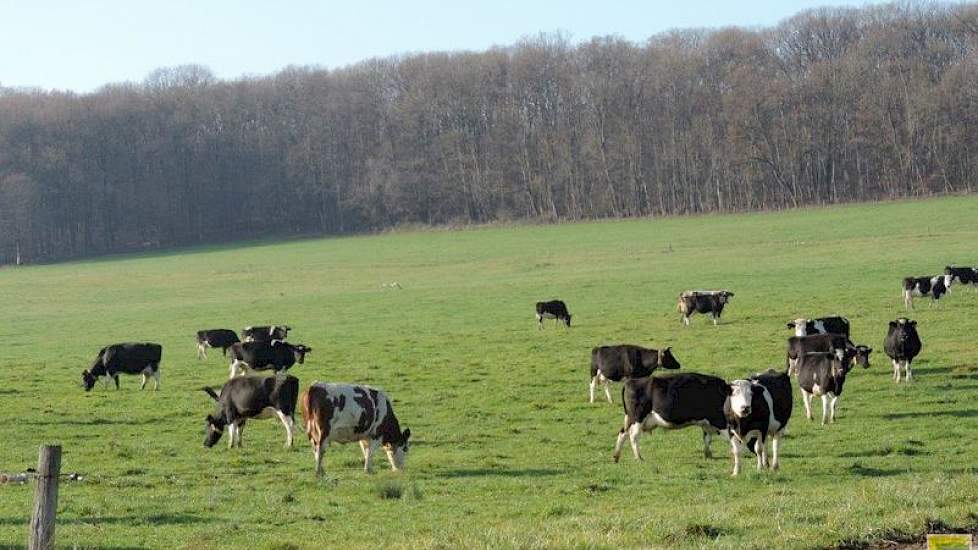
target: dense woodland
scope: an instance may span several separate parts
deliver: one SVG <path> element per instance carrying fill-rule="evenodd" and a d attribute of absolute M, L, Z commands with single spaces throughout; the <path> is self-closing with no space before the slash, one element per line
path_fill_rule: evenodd
<path fill-rule="evenodd" d="M 770 29 L 674 30 L 639 44 L 609 36 L 576 43 L 561 35 L 543 35 L 482 52 L 427 53 L 371 60 L 337 70 L 291 67 L 267 77 L 220 81 L 204 66 L 158 69 L 139 84 L 110 84 L 91 94 L 0 88 L 0 263 L 29 263 L 137 249 L 186 245 L 268 236 L 356 233 L 409 224 L 465 224 L 512 220 L 558 220 L 752 210 L 973 191 L 978 182 L 978 4 L 901 4 L 862 8 L 806 11 Z"/>

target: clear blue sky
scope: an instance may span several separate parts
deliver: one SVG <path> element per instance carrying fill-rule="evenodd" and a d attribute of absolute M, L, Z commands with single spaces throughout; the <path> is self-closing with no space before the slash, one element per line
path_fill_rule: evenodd
<path fill-rule="evenodd" d="M 524 36 L 561 30 L 577 42 L 598 35 L 616 34 L 637 42 L 670 28 L 771 25 L 804 9 L 826 5 L 865 5 L 866 0 L 626 0 L 457 1 L 425 0 L 269 1 L 234 0 L 0 0 L 0 86 L 31 86 L 89 92 L 109 82 L 140 81 L 153 69 L 195 62 L 209 67 L 221 78 L 269 74 L 291 64 L 339 67 L 372 57 L 411 52 L 441 50 L 481 50 L 491 46 L 511 44 Z"/>

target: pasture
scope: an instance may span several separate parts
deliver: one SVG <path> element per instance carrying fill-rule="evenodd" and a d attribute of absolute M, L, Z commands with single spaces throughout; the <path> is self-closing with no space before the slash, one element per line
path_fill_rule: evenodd
<path fill-rule="evenodd" d="M 923 532 L 929 520 L 973 528 L 978 522 L 978 293 L 956 286 L 938 309 L 919 298 L 912 313 L 924 344 L 911 384 L 896 385 L 882 348 L 888 321 L 904 315 L 900 278 L 941 272 L 946 263 L 978 264 L 978 196 L 759 214 L 421 232 L 204 248 L 0 271 L 1 394 L 0 471 L 19 471 L 35 463 L 39 443 L 64 444 L 63 472 L 82 472 L 85 481 L 61 483 L 58 545 L 99 548 L 276 548 L 375 547 L 612 548 L 624 547 L 809 548 Z M 798 390 L 779 472 L 757 472 L 749 455 L 742 476 L 732 480 L 728 442 L 714 440 L 714 459 L 703 459 L 700 430 L 657 431 L 642 438 L 643 463 L 626 451 L 618 465 L 610 459 L 622 418 L 619 385 L 614 387 L 615 404 L 586 402 L 591 346 L 608 342 L 672 347 L 684 370 L 736 378 L 784 364 L 785 322 L 798 316 L 836 313 L 850 317 L 855 342 L 873 346 L 872 368 L 852 370 L 840 401 L 836 425 L 820 426 L 821 403 L 816 399 L 814 423 L 806 422 Z M 325 455 L 326 477 L 317 480 L 304 432 L 291 451 L 283 448 L 284 432 L 277 420 L 249 421 L 241 449 L 202 448 L 204 419 L 214 405 L 199 388 L 227 380 L 228 364 L 215 349 L 204 362 L 195 359 L 195 330 L 268 323 L 292 324 L 289 340 L 315 348 L 303 364 L 291 369 L 305 387 L 314 380 L 370 383 L 389 393 L 402 424 L 414 433 L 406 473 L 393 475 L 380 452 L 373 475 L 364 475 L 358 445 L 332 446 Z M 122 376 L 122 391 L 79 388 L 80 373 L 105 343 L 152 340 L 164 345 L 161 391 L 138 391 L 139 377 Z M 685 329 L 675 306 L 681 289 L 725 287 L 737 293 L 717 328 L 700 315 Z M 0 485 L 0 547 L 23 545 L 33 491 L 31 485 Z M 575 326 L 537 328 L 532 304 L 551 297 L 566 300 Z M 396 280 L 404 289 L 381 288 Z"/>

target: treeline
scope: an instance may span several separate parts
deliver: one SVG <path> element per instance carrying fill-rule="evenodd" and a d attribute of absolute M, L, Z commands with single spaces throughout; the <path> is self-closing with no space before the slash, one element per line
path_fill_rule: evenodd
<path fill-rule="evenodd" d="M 199 65 L 157 70 L 141 84 L 110 85 L 88 94 L 0 89 L 0 263 L 44 261 L 150 247 L 185 245 L 256 237 L 361 232 L 405 224 L 464 224 L 519 219 L 560 220 L 750 210 L 972 191 L 978 171 L 978 4 L 908 4 L 853 9 L 821 9 L 802 13 L 770 29 L 679 30 L 652 37 L 643 45 L 608 36 L 577 44 L 560 35 L 544 35 L 485 52 L 435 53 L 371 60 L 344 69 L 289 68 L 269 77 L 221 81 Z"/>

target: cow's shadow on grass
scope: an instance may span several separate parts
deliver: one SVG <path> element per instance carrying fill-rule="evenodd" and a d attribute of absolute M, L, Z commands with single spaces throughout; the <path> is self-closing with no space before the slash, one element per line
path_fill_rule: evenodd
<path fill-rule="evenodd" d="M 894 420 L 907 418 L 930 417 L 976 418 L 978 418 L 978 409 L 968 409 L 966 410 L 946 410 L 923 412 L 916 412 L 884 413 L 879 416 L 885 420 Z"/>
<path fill-rule="evenodd" d="M 156 514 L 144 517 L 134 516 L 77 517 L 67 517 L 59 516 L 56 521 L 60 525 L 91 525 L 106 524 L 113 525 L 117 524 L 134 525 L 184 525 L 214 523 L 222 520 L 217 518 L 186 514 Z M 0 517 L 0 526 L 13 525 L 21 525 L 26 527 L 29 523 L 29 518 L 23 517 Z"/>
<path fill-rule="evenodd" d="M 469 468 L 467 469 L 454 469 L 443 471 L 438 473 L 439 477 L 454 478 L 483 477 L 512 477 L 516 478 L 523 477 L 542 477 L 558 475 L 564 473 L 564 470 L 543 468 L 510 469 L 504 468 Z"/>
<path fill-rule="evenodd" d="M 136 425 L 159 424 L 160 418 L 133 419 L 115 418 L 110 419 L 100 418 L 64 418 L 62 419 L 51 419 L 29 420 L 21 422 L 21 424 L 37 426 L 87 426 L 110 425 Z"/>
<path fill-rule="evenodd" d="M 856 462 L 847 469 L 850 474 L 862 477 L 890 477 L 906 473 L 906 470 L 900 469 L 884 469 L 864 466 Z"/>

